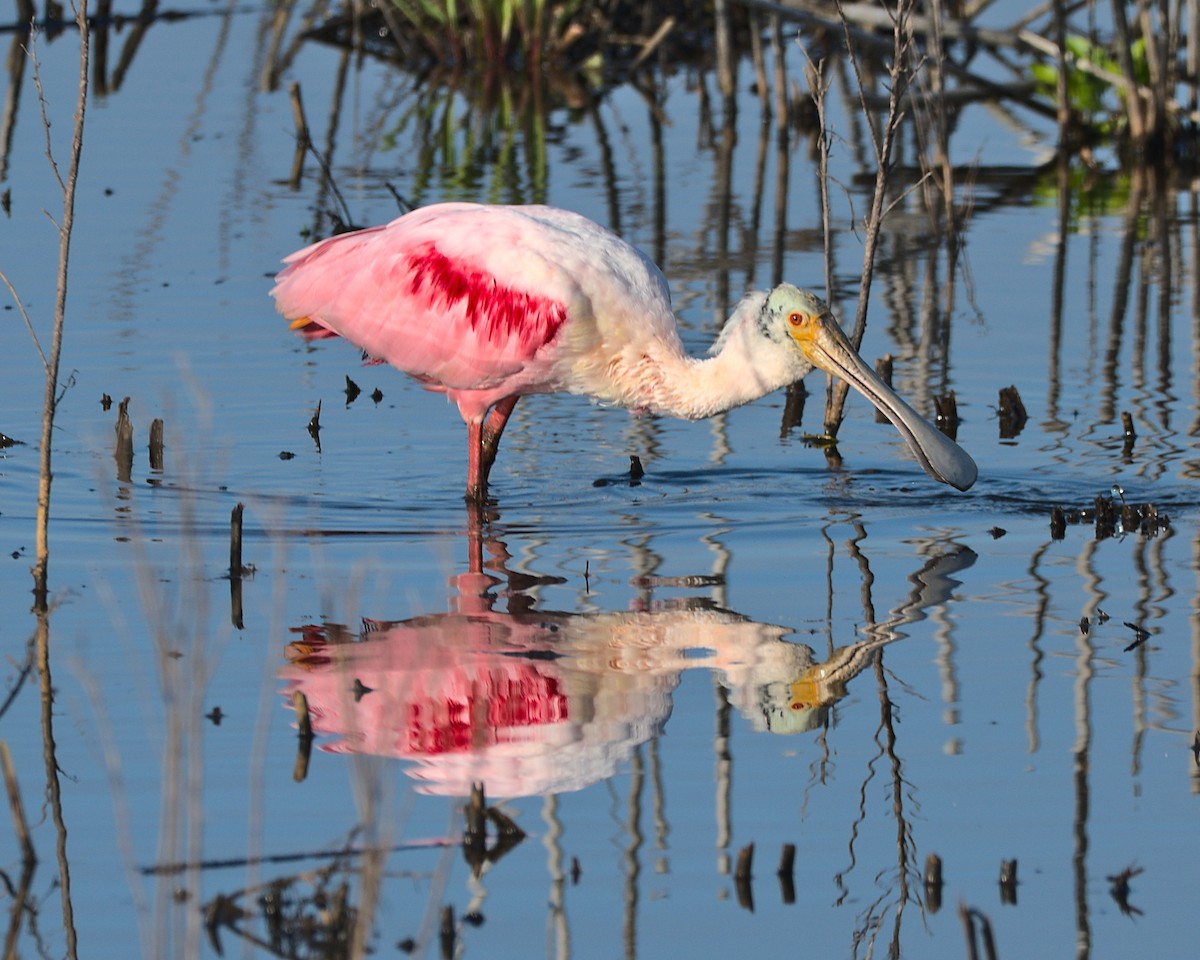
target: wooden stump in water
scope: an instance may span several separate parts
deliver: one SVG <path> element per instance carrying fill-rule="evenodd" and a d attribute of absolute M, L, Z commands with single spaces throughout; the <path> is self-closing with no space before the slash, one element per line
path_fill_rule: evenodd
<path fill-rule="evenodd" d="M 130 483 L 133 459 L 133 428 L 128 413 L 130 398 L 126 397 L 119 403 L 117 422 L 115 428 L 116 438 L 114 456 L 117 467 L 117 478 L 119 482 Z"/>

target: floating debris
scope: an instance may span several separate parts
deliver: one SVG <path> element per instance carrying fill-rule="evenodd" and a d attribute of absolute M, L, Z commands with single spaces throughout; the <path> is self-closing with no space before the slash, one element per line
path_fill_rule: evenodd
<path fill-rule="evenodd" d="M 1123 652 L 1130 652 L 1143 644 L 1151 636 L 1150 632 L 1138 625 L 1131 622 L 1125 621 L 1123 625 L 1134 631 L 1135 635 L 1135 639 L 1123 649 Z"/>
<path fill-rule="evenodd" d="M 1066 525 L 1093 522 L 1096 540 L 1125 536 L 1135 533 L 1147 538 L 1152 538 L 1171 528 L 1169 515 L 1150 502 L 1136 503 L 1126 501 L 1124 489 L 1118 484 L 1113 484 L 1109 495 L 1097 494 L 1092 509 L 1084 508 L 1077 510 L 1067 509 L 1057 506 L 1051 508 L 1050 521 L 1052 539 L 1059 540 L 1064 538 Z"/>
<path fill-rule="evenodd" d="M 384 395 L 380 389 L 377 386 L 373 391 L 370 396 L 373 402 L 377 405 L 382 401 Z"/>
<path fill-rule="evenodd" d="M 630 455 L 630 478 L 631 482 L 637 482 L 645 475 L 645 471 L 638 455 Z"/>
<path fill-rule="evenodd" d="M 1105 877 L 1110 883 L 1110 894 L 1123 914 L 1127 916 L 1143 915 L 1143 911 L 1129 903 L 1130 886 L 1129 880 L 1143 872 L 1143 868 L 1132 866 L 1117 874 Z"/>
<path fill-rule="evenodd" d="M 345 378 L 346 385 L 345 387 L 346 403 L 348 407 L 361 393 L 361 388 L 347 375 Z"/>

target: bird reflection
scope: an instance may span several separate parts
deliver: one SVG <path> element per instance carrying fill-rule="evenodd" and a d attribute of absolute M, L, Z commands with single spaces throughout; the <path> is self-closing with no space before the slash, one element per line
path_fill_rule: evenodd
<path fill-rule="evenodd" d="M 717 670 L 731 700 L 756 731 L 790 735 L 824 726 L 832 705 L 847 695 L 847 684 L 872 662 L 879 648 L 901 636 L 892 629 L 875 628 L 867 639 L 839 648 L 822 661 L 809 646 L 791 641 L 787 627 L 758 622 L 699 597 L 630 611 L 577 613 L 535 610 L 529 597 L 506 592 L 506 609 L 497 609 L 497 591 L 479 588 L 499 583 L 475 562 L 472 572 L 453 578 L 456 592 L 448 612 L 395 621 L 364 620 L 357 631 L 331 622 L 294 628 L 282 674 L 287 702 L 297 690 L 306 696 L 313 731 L 324 751 L 399 757 L 411 762 L 408 772 L 428 794 L 467 795 L 473 782 L 483 781 L 490 795 L 514 797 L 575 791 L 616 774 L 637 746 L 661 734 L 671 714 L 673 694 L 685 669 Z"/>

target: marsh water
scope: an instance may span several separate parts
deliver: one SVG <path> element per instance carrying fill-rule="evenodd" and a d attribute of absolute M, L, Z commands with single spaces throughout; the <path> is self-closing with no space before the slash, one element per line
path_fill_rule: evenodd
<path fill-rule="evenodd" d="M 1196 429 L 1199 422 L 1196 182 L 1126 174 L 1101 150 L 1092 167 L 1046 165 L 1056 133 L 1045 119 L 978 104 L 961 110 L 950 142 L 964 227 L 949 245 L 915 189 L 901 194 L 884 228 L 862 353 L 895 356 L 894 385 L 926 416 L 953 390 L 959 441 L 979 463 L 980 481 L 965 495 L 930 481 L 864 401 L 852 394 L 835 461 L 805 435 L 822 433 L 825 377 L 812 374 L 802 412 L 782 393 L 704 423 L 637 417 L 566 396 L 522 401 L 492 477 L 493 506 L 477 517 L 462 502 L 466 434 L 453 406 L 340 342 L 304 345 L 274 313 L 268 293 L 280 257 L 329 230 L 338 202 L 312 155 L 293 183 L 294 129 L 288 82 L 300 82 L 313 138 L 355 223 L 385 222 L 407 201 L 547 202 L 585 213 L 642 247 L 664 268 L 689 348 L 702 352 L 741 293 L 784 279 L 825 292 L 823 236 L 811 132 L 767 114 L 745 61 L 727 98 L 708 69 L 678 65 L 583 101 L 453 88 L 300 36 L 299 9 L 217 4 L 111 32 L 87 118 L 70 275 L 50 533 L 49 671 L 28 670 L 37 621 L 29 612 L 43 384 L 41 360 L 12 300 L 0 325 L 0 431 L 21 443 L 0 450 L 0 623 L 6 698 L 0 722 L 37 860 L 24 892 L 15 817 L 0 841 L 13 956 L 453 956 L 486 957 L 968 956 L 961 907 L 988 923 L 1000 957 L 1193 956 L 1200 772 L 1192 745 L 1200 720 Z M 66 156 L 79 65 L 75 33 L 37 37 L 38 76 L 10 33 L 0 266 L 48 346 L 61 207 L 37 100 L 41 83 L 56 158 Z M 862 267 L 862 219 L 873 177 L 855 98 L 835 83 L 831 95 L 834 300 L 849 323 Z M 464 853 L 464 799 L 475 781 L 501 814 Z M 1094 523 L 1097 498 L 1113 507 L 1154 505 L 1155 522 Z M 230 579 L 230 512 L 243 503 L 245 577 Z M 1017 387 L 1029 421 L 1002 436 L 998 391 Z M 133 464 L 113 460 L 118 403 L 129 397 Z M 156 417 L 166 424 L 163 463 L 151 466 L 147 435 Z M 294 694 L 303 693 L 315 736 L 305 757 Z M 925 884 L 929 856 L 941 858 L 942 885 Z M 788 71 L 802 78 L 802 56 L 789 42 Z M 749 882 L 734 876 L 753 844 Z M 306 428 L 320 403 L 319 444 Z"/>

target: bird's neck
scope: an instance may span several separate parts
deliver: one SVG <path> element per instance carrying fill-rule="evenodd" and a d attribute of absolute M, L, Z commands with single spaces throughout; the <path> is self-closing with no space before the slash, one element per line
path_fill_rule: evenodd
<path fill-rule="evenodd" d="M 702 359 L 680 353 L 658 359 L 655 375 L 648 374 L 644 382 L 652 388 L 653 398 L 644 405 L 653 411 L 689 419 L 702 419 L 750 402 L 802 378 L 811 368 L 792 352 L 780 350 L 758 331 L 753 319 L 739 311 L 729 321 L 726 329 L 714 345 L 712 356 Z"/>

